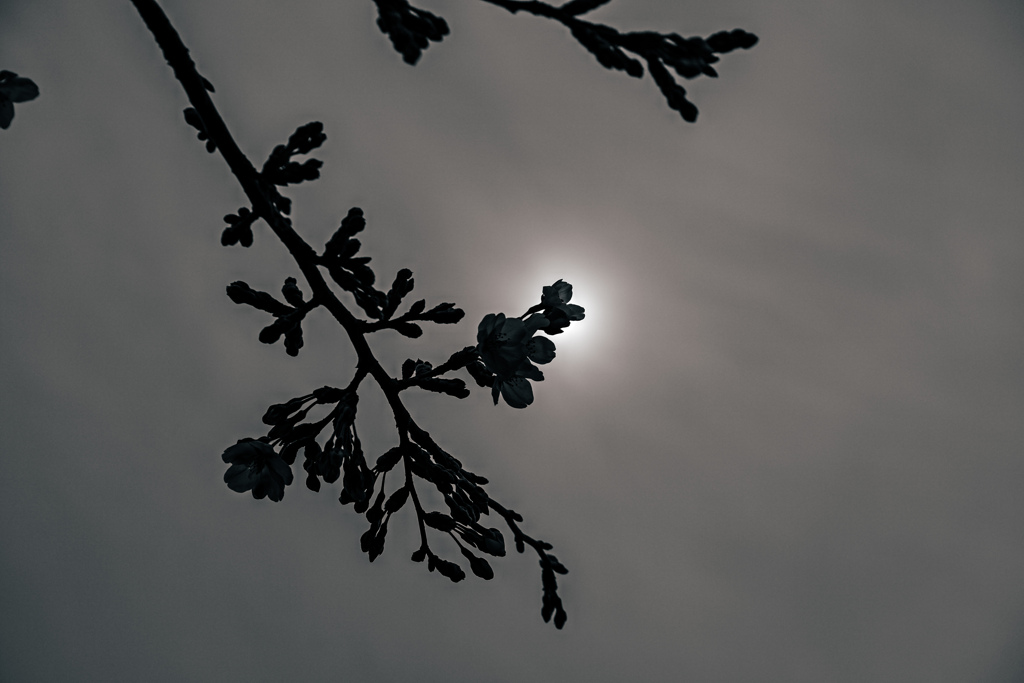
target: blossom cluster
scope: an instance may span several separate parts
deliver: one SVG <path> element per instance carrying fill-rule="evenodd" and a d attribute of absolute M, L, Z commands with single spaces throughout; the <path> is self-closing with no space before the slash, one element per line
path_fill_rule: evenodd
<path fill-rule="evenodd" d="M 282 500 L 285 487 L 293 482 L 292 467 L 300 450 L 304 453 L 303 469 L 307 472 L 306 485 L 313 493 L 320 490 L 322 481 L 329 484 L 342 479 L 341 502 L 365 501 L 372 492 L 375 475 L 367 468 L 355 427 L 356 406 L 359 399 L 356 392 L 325 386 L 309 394 L 270 406 L 263 417 L 263 422 L 272 427 L 267 435 L 258 439 L 247 438 L 228 448 L 221 458 L 231 465 L 224 476 L 225 483 L 233 490 L 242 493 L 250 491 L 255 499 L 267 497 L 276 502 Z M 327 416 L 318 420 L 307 420 L 309 412 L 317 405 L 334 405 Z M 319 436 L 329 424 L 332 428 L 323 446 L 318 441 Z"/>
<path fill-rule="evenodd" d="M 571 322 L 582 320 L 585 315 L 583 307 L 569 303 L 572 297 L 572 285 L 560 279 L 554 285 L 543 287 L 541 303 L 532 307 L 520 318 L 508 318 L 503 313 L 489 314 L 479 323 L 477 336 L 479 361 L 466 367 L 480 386 L 491 386 L 493 402 L 497 405 L 499 394 L 511 408 L 525 408 L 534 401 L 533 390 L 529 380 L 540 381 L 544 379 L 543 372 L 533 363 L 546 364 L 555 358 L 555 345 L 549 338 L 535 336 L 538 331 L 551 335 L 560 334 Z"/>

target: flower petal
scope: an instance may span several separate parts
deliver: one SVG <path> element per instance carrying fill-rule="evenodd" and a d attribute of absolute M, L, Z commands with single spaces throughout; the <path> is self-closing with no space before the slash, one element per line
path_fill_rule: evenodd
<path fill-rule="evenodd" d="M 263 476 L 259 478 L 252 490 L 252 494 L 255 499 L 261 499 L 267 496 L 272 485 L 271 478 Z"/>
<path fill-rule="evenodd" d="M 481 357 L 488 369 L 492 372 L 501 375 L 511 375 L 527 359 L 527 352 L 524 345 L 518 343 L 510 346 L 502 346 L 492 349 L 488 349 L 481 353 Z"/>
<path fill-rule="evenodd" d="M 543 381 L 544 376 L 541 370 L 534 365 L 527 359 L 517 370 L 515 374 L 515 378 L 524 378 L 536 381 Z"/>
<path fill-rule="evenodd" d="M 555 345 L 551 340 L 545 337 L 533 337 L 527 345 L 527 354 L 530 360 L 537 363 L 546 364 L 555 358 Z"/>
<path fill-rule="evenodd" d="M 267 477 L 266 482 L 266 490 L 267 496 L 271 501 L 280 502 L 283 498 L 285 486 L 275 477 Z"/>
<path fill-rule="evenodd" d="M 279 457 L 272 457 L 267 463 L 272 473 L 281 481 L 283 486 L 290 485 L 293 481 L 293 473 L 291 468 Z"/>
<path fill-rule="evenodd" d="M 277 456 L 276 452 L 269 444 L 250 438 L 243 438 L 234 445 L 225 450 L 222 456 L 223 462 L 232 463 L 238 463 L 251 464 L 258 461 L 262 462 L 268 458 Z"/>
<path fill-rule="evenodd" d="M 520 342 L 527 336 L 529 331 L 527 325 L 522 321 L 516 318 L 504 318 L 503 314 L 498 314 L 503 318 L 495 327 L 494 331 L 495 339 L 503 344 L 516 344 Z"/>
<path fill-rule="evenodd" d="M 224 481 L 231 490 L 241 493 L 251 490 L 258 483 L 259 478 L 250 467 L 242 464 L 234 464 L 224 473 Z"/>
<path fill-rule="evenodd" d="M 528 380 L 519 377 L 508 380 L 502 381 L 500 390 L 502 396 L 509 406 L 520 409 L 525 408 L 533 402 L 533 390 Z"/>
<path fill-rule="evenodd" d="M 498 320 L 499 315 L 504 319 L 504 314 L 494 314 L 492 313 L 485 316 L 478 326 L 478 332 L 477 336 L 478 344 L 483 345 L 488 337 L 490 336 Z"/>
<path fill-rule="evenodd" d="M 542 288 L 542 304 L 548 307 L 554 307 L 567 302 L 572 299 L 572 285 L 560 279 L 550 286 L 546 286 Z"/>

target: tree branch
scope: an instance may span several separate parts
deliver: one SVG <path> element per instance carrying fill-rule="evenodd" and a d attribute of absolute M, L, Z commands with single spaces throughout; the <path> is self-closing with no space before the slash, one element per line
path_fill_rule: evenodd
<path fill-rule="evenodd" d="M 447 302 L 425 312 L 425 302 L 417 301 L 404 316 L 390 320 L 402 298 L 412 287 L 411 272 L 403 269 L 388 295 L 375 291 L 367 257 L 354 257 L 360 244 L 351 237 L 364 226 L 361 210 L 353 208 L 320 255 L 293 228 L 286 214 L 290 204 L 274 187 L 319 177 L 319 162 L 292 163 L 290 156 L 307 153 L 325 140 L 320 123 L 303 126 L 283 145 L 277 146 L 260 172 L 238 147 L 210 97 L 214 87 L 200 75 L 180 37 L 155 0 L 132 0 L 183 88 L 193 109 L 186 109 L 186 121 L 198 129 L 209 151 L 219 150 L 253 207 L 225 217 L 230 224 L 221 242 L 251 244 L 251 223 L 262 218 L 292 255 L 312 294 L 307 302 L 293 278 L 288 278 L 282 291 L 286 304 L 239 281 L 227 287 L 233 301 L 254 306 L 273 315 L 276 320 L 261 333 L 261 340 L 271 344 L 283 334 L 288 352 L 295 355 L 302 344 L 299 326 L 306 313 L 322 305 L 344 329 L 357 355 L 356 373 L 345 390 L 327 386 L 268 409 L 262 420 L 272 427 L 266 437 L 242 440 L 223 454 L 231 465 L 224 479 L 232 489 L 280 501 L 285 486 L 292 482 L 291 467 L 300 448 L 304 448 L 308 487 L 319 491 L 320 481 L 335 482 L 344 471 L 341 503 L 354 502 L 356 510 L 372 523 L 360 540 L 371 562 L 383 551 L 389 517 L 411 497 L 420 528 L 421 548 L 412 556 L 455 582 L 466 576 L 458 565 L 436 556 L 427 545 L 426 526 L 445 533 L 457 532 L 466 543 L 487 554 L 505 555 L 501 532 L 479 526 L 479 517 L 490 508 L 500 513 L 516 535 L 517 546 L 527 543 L 541 555 L 544 621 L 554 613 L 557 628 L 564 626 L 565 614 L 555 588 L 553 571 L 566 572 L 547 551 L 552 546 L 524 535 L 515 523 L 523 519 L 495 502 L 482 489 L 487 480 L 463 469 L 461 463 L 443 450 L 414 420 L 398 393 L 413 386 L 461 396 L 466 385 L 460 380 L 440 379 L 441 375 L 476 363 L 475 376 L 492 375 L 483 346 L 462 349 L 437 368 L 400 380 L 390 377 L 373 354 L 365 335 L 388 327 L 412 337 L 421 334 L 413 320 L 440 323 L 456 323 L 464 313 Z M 401 445 L 379 457 L 373 469 L 367 468 L 355 429 L 356 389 L 367 374 L 375 380 L 390 405 Z M 542 326 L 566 325 L 583 317 L 582 307 L 566 305 L 572 288 L 562 281 L 545 290 L 546 304 L 531 319 L 531 335 Z M 503 360 L 516 359 L 507 372 L 522 370 L 535 380 L 540 372 L 528 373 L 529 357 L 544 363 L 554 357 L 553 343 L 532 342 L 523 330 L 512 345 L 503 341 Z M 414 484 L 414 475 L 432 483 L 444 496 L 452 515 L 424 511 Z M 351 293 L 376 324 L 356 317 L 338 298 L 319 268 L 326 267 L 337 284 Z M 406 482 L 385 501 L 385 474 L 402 460 Z M 488 564 L 456 539 L 459 549 L 477 575 L 488 580 L 493 574 Z M 376 0 L 383 12 L 412 11 L 404 0 Z M 334 406 L 319 420 L 302 422 L 317 404 Z M 323 449 L 316 439 L 330 423 L 334 429 Z M 514 381 L 499 369 L 493 382 Z M 379 477 L 381 483 L 374 504 L 369 505 Z M 558 322 L 554 311 L 564 309 L 563 322 Z M 525 322 L 516 318 L 517 329 L 525 330 Z M 426 22 L 422 12 L 412 18 Z"/>

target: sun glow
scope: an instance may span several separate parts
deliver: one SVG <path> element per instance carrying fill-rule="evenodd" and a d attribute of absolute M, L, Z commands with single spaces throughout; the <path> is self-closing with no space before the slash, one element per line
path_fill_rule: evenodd
<path fill-rule="evenodd" d="M 599 363 L 602 355 L 609 353 L 614 345 L 612 320 L 616 318 L 617 300 L 615 283 L 611 281 L 606 264 L 593 263 L 578 255 L 574 257 L 541 257 L 534 266 L 525 268 L 517 286 L 514 309 L 523 311 L 539 302 L 542 287 L 551 285 L 561 278 L 573 286 L 571 302 L 585 308 L 585 320 L 574 322 L 561 333 L 551 337 L 556 346 L 557 358 L 555 362 L 563 366 L 577 366 Z"/>

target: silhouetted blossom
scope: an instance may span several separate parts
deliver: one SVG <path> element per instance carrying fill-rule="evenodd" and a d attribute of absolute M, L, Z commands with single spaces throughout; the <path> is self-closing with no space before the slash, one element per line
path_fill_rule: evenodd
<path fill-rule="evenodd" d="M 573 292 L 572 285 L 562 280 L 558 280 L 553 285 L 542 287 L 541 314 L 548 319 L 548 325 L 542 329 L 547 334 L 559 334 L 572 322 L 582 320 L 586 317 L 584 308 L 575 304 L 570 304 Z"/>
<path fill-rule="evenodd" d="M 246 438 L 225 450 L 222 456 L 223 461 L 231 465 L 224 475 L 224 480 L 231 490 L 242 493 L 251 490 L 254 498 L 259 499 L 266 497 L 275 502 L 281 501 L 284 494 L 284 488 L 292 483 L 293 475 L 290 467 L 270 445 L 262 441 Z"/>
<path fill-rule="evenodd" d="M 536 332 L 558 333 L 573 320 L 583 319 L 583 308 L 566 302 L 572 297 L 572 286 L 560 280 L 551 286 L 543 288 L 542 303 L 532 307 L 522 318 L 508 318 L 503 313 L 486 315 L 478 327 L 476 351 L 480 362 L 469 362 L 465 365 L 479 386 L 489 386 L 492 390 L 492 397 L 496 405 L 499 395 L 512 407 L 524 408 L 533 403 L 534 395 L 529 380 L 543 381 L 544 375 L 533 363 L 546 364 L 555 358 L 555 345 L 550 339 L 535 336 Z"/>
<path fill-rule="evenodd" d="M 39 89 L 33 81 L 24 77 L 19 77 L 16 73 L 0 69 L 0 129 L 8 129 L 14 117 L 14 104 L 29 101 L 39 96 Z"/>
<path fill-rule="evenodd" d="M 493 314 L 485 315 L 479 325 L 477 336 L 478 345 L 477 349 L 486 367 L 497 375 L 512 376 L 519 367 L 527 358 L 526 343 L 533 333 L 542 326 L 541 320 L 535 319 L 531 330 L 523 321 L 517 318 L 507 318 L 503 313 Z"/>
<path fill-rule="evenodd" d="M 524 320 L 517 318 L 508 318 L 502 313 L 486 315 L 479 325 L 477 337 L 478 342 L 477 351 L 486 369 L 492 373 L 492 396 L 496 405 L 499 393 L 511 407 L 524 408 L 533 403 L 533 392 L 528 380 L 543 381 L 543 373 L 531 363 L 531 359 L 541 363 L 549 362 L 554 356 L 554 344 L 549 340 L 534 339 L 533 335 L 540 329 L 548 324 L 548 319 L 540 315 L 531 315 Z"/>

